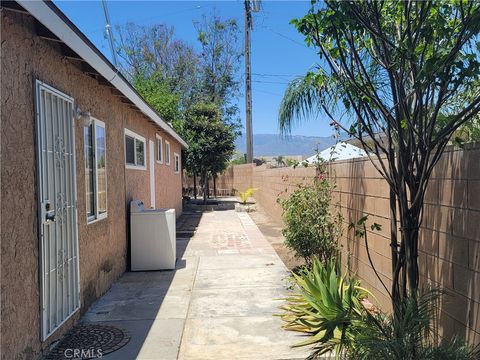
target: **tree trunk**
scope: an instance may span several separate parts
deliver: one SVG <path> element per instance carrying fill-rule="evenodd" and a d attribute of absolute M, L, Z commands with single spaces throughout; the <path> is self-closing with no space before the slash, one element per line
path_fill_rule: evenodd
<path fill-rule="evenodd" d="M 398 255 L 395 259 L 396 262 L 392 282 L 392 305 L 399 304 L 398 300 L 407 296 L 415 296 L 418 290 L 419 283 L 418 260 L 418 242 L 420 227 L 420 219 L 422 208 L 421 206 L 410 206 L 412 200 L 420 189 L 409 187 L 410 200 L 407 197 L 407 191 L 405 191 L 408 185 L 404 183 L 404 187 L 398 191 L 398 206 L 401 231 L 400 240 L 400 247 Z M 394 264 L 394 258 L 392 258 L 392 268 Z"/>
<path fill-rule="evenodd" d="M 208 191 L 208 172 L 206 171 L 204 171 L 203 178 L 203 185 L 204 183 L 203 190 L 204 195 L 203 197 L 203 201 L 205 205 L 207 203 Z"/>
<path fill-rule="evenodd" d="M 217 176 L 216 173 L 213 177 L 213 193 L 215 199 L 217 197 L 216 186 L 216 180 Z"/>
<path fill-rule="evenodd" d="M 193 177 L 193 184 L 194 198 L 197 199 L 197 186 L 196 175 L 194 172 Z"/>
<path fill-rule="evenodd" d="M 207 171 L 206 180 L 207 178 L 206 182 L 206 186 L 207 192 L 206 191 L 207 197 L 208 200 L 210 198 L 210 194 L 209 190 L 210 190 L 209 176 Z"/>
<path fill-rule="evenodd" d="M 392 289 L 391 287 L 392 302 L 397 304 L 400 299 L 400 278 L 399 280 L 401 267 L 403 260 L 404 253 L 400 250 L 398 245 L 397 226 L 397 199 L 394 188 L 390 185 L 390 234 L 391 240 L 390 244 L 391 248 L 392 266 Z"/>

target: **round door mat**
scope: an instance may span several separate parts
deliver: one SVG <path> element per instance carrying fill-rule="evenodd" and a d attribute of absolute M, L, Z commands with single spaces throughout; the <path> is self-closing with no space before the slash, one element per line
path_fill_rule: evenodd
<path fill-rule="evenodd" d="M 80 325 L 71 330 L 47 356 L 45 360 L 83 359 L 95 359 L 119 349 L 128 343 L 130 336 L 123 330 L 119 328 L 105 325 L 87 324 Z"/>

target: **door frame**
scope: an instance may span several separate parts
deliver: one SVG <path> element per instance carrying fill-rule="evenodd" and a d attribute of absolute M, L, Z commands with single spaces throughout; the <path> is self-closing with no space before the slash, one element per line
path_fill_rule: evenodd
<path fill-rule="evenodd" d="M 76 155 L 75 117 L 74 116 L 75 103 L 74 98 L 51 86 L 36 78 L 34 80 L 34 101 L 35 133 L 36 183 L 36 195 L 35 199 L 37 207 L 37 213 L 38 267 L 40 295 L 39 299 L 40 331 L 39 333 L 41 341 L 45 341 L 53 334 L 66 322 L 80 310 L 81 306 L 80 285 L 81 283 L 78 232 L 78 209 Z M 71 122 L 73 153 L 72 166 L 72 170 L 73 201 L 75 209 L 74 214 L 75 219 L 73 226 L 76 255 L 77 288 L 76 290 L 77 294 L 78 306 L 64 319 L 54 328 L 49 332 L 45 328 L 45 313 L 43 309 L 45 302 L 45 290 L 43 266 L 44 264 L 42 239 L 43 210 L 42 205 L 43 189 L 42 185 L 44 168 L 42 163 L 41 132 L 41 113 L 42 109 L 41 100 L 41 90 L 42 88 L 66 100 L 71 102 L 72 107 Z"/>
<path fill-rule="evenodd" d="M 155 208 L 156 204 L 156 196 L 155 175 L 155 141 L 149 139 L 149 168 L 150 172 L 149 176 L 150 182 L 150 200 L 151 208 Z"/>

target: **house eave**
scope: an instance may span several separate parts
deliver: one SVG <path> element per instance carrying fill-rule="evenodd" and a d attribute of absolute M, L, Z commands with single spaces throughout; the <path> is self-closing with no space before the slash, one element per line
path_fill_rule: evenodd
<path fill-rule="evenodd" d="M 181 144 L 183 148 L 188 148 L 187 144 L 174 129 L 157 114 L 145 101 L 138 93 L 124 76 L 120 72 L 67 17 L 63 12 L 50 1 L 17 0 L 17 3 L 39 22 L 43 26 L 51 33 L 50 40 L 60 42 L 66 45 L 71 51 L 70 57 L 74 59 L 76 54 L 78 56 L 77 60 L 87 63 L 85 65 L 94 70 L 102 78 L 112 85 L 112 87 L 122 94 L 126 102 L 137 108 L 147 117 L 160 128 Z"/>

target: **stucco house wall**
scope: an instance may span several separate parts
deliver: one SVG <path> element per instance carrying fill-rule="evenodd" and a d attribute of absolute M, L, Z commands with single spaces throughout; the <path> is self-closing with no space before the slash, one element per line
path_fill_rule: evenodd
<path fill-rule="evenodd" d="M 136 169 L 126 168 L 126 196 L 125 200 L 128 205 L 132 199 L 142 199 L 146 208 L 151 208 L 150 183 L 150 156 L 154 156 L 155 186 L 155 208 L 174 208 L 176 211 L 176 217 L 180 216 L 182 211 L 182 200 L 181 196 L 182 186 L 182 172 L 174 173 L 174 153 L 181 155 L 181 145 L 169 135 L 159 130 L 152 122 L 146 121 L 146 118 L 139 116 L 127 117 L 125 124 L 125 128 L 145 138 L 146 140 L 146 157 L 145 159 L 146 169 Z M 155 145 L 155 153 L 157 150 L 157 134 L 162 138 L 163 156 L 162 164 L 156 161 L 156 153 L 150 155 L 149 146 L 149 140 L 153 141 Z M 170 144 L 170 163 L 168 166 L 165 160 L 165 143 L 167 140 Z"/>
<path fill-rule="evenodd" d="M 148 139 L 154 139 L 158 128 L 143 115 L 131 109 L 112 94 L 110 88 L 102 86 L 93 78 L 85 74 L 61 53 L 59 44 L 39 38 L 35 31 L 35 22 L 31 16 L 1 9 L 1 256 L 1 359 L 35 359 L 54 340 L 71 328 L 85 310 L 125 271 L 127 263 L 127 206 L 129 199 L 139 197 L 149 206 L 150 197 L 148 159 L 149 154 L 148 141 L 146 145 L 146 157 L 147 171 L 125 170 L 124 145 L 124 128 L 136 130 Z M 39 245 L 37 211 L 34 88 L 36 78 L 73 97 L 77 106 L 106 124 L 107 199 L 107 218 L 88 224 L 86 214 L 83 124 L 75 119 L 75 138 L 78 211 L 78 230 L 81 301 L 81 309 L 44 342 L 40 341 L 40 314 Z M 170 167 L 156 163 L 156 193 L 157 207 L 175 207 L 178 215 L 181 211 L 181 175 L 173 172 L 173 152 L 181 153 L 181 144 L 164 134 L 160 134 L 171 142 L 172 161 Z"/>

